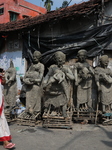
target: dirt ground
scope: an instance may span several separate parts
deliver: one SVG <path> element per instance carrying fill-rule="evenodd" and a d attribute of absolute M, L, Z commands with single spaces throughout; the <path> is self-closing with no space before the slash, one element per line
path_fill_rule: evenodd
<path fill-rule="evenodd" d="M 112 150 L 112 126 L 108 126 L 89 124 L 84 125 L 80 124 L 73 124 L 73 129 L 61 129 L 45 128 L 41 127 L 43 126 L 30 127 L 26 126 L 21 126 L 16 124 L 16 123 L 10 125 L 10 129 L 12 136 L 12 143 L 13 141 L 16 145 L 16 150 Z M 1 144 L 0 146 L 0 150 L 4 150 L 3 146 Z"/>

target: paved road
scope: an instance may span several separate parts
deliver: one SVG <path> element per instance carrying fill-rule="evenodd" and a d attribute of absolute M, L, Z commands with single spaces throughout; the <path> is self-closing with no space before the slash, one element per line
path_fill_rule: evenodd
<path fill-rule="evenodd" d="M 42 126 L 34 127 L 21 126 L 14 124 L 9 126 L 11 127 L 10 128 L 13 139 L 13 142 L 16 143 L 16 150 L 112 150 L 112 126 L 103 126 L 101 125 L 99 126 L 87 124 L 88 125 L 74 124 L 74 125 L 72 130 L 62 129 L 49 129 L 51 128 L 46 129 L 41 127 Z M 4 149 L 0 144 L 0 150 L 4 150 Z"/>

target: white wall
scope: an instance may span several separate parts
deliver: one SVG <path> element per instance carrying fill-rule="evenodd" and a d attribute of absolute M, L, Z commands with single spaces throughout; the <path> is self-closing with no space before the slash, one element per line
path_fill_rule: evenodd
<path fill-rule="evenodd" d="M 16 51 L 14 52 L 5 52 L 0 55 L 0 67 L 4 69 L 5 70 L 9 68 L 10 64 L 10 59 L 12 59 L 14 64 L 15 69 L 16 67 L 17 75 L 17 85 L 19 90 L 21 88 L 20 77 L 20 76 L 24 76 L 25 72 L 25 59 L 22 59 L 22 51 Z"/>

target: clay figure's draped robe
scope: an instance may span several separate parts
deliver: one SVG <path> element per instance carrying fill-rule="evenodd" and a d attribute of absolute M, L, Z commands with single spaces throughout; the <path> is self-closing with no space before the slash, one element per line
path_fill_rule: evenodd
<path fill-rule="evenodd" d="M 91 79 L 87 79 L 85 80 L 84 80 L 78 85 L 77 90 L 77 100 L 79 104 L 81 104 L 89 102 L 89 101 L 91 98 L 91 88 L 92 80 Z"/>
<path fill-rule="evenodd" d="M 83 63 L 78 62 L 74 65 L 77 70 L 77 79 L 79 82 L 77 88 L 77 103 L 79 104 L 88 103 L 89 106 L 91 106 L 92 102 L 92 69 L 90 69 L 91 67 L 87 62 Z M 88 70 L 88 74 L 85 75 L 83 71 L 84 67 L 85 68 Z M 85 77 L 85 78 L 83 77 L 84 75 Z"/>
<path fill-rule="evenodd" d="M 28 71 L 26 73 L 24 79 L 24 81 L 26 85 L 26 109 L 30 107 L 35 111 L 37 112 L 41 111 L 41 104 L 42 92 L 42 88 L 41 84 L 43 76 L 42 75 L 41 80 L 40 78 L 40 74 L 43 74 L 44 72 L 44 65 L 40 63 L 36 64 L 32 64 Z M 30 79 L 34 79 L 34 82 L 31 82 Z M 37 80 L 40 79 L 40 81 L 39 83 L 35 81 Z"/>
<path fill-rule="evenodd" d="M 112 71 L 108 68 L 105 69 L 100 67 L 97 67 L 95 70 L 95 76 L 96 82 L 99 81 L 101 90 L 100 95 L 100 100 L 102 104 L 107 105 L 112 104 L 112 83 L 108 82 L 111 80 L 112 80 Z"/>
<path fill-rule="evenodd" d="M 16 69 L 14 68 L 8 68 L 5 73 L 6 81 L 7 83 L 7 79 L 12 81 L 10 81 L 10 82 L 5 84 L 4 86 L 4 90 L 5 104 L 7 106 L 11 106 L 11 107 L 15 106 L 17 93 L 17 88 L 16 73 Z"/>
<path fill-rule="evenodd" d="M 67 104 L 68 101 L 70 97 L 70 81 L 68 77 L 67 78 L 66 74 L 65 72 L 65 77 L 64 81 L 60 83 L 57 81 L 54 82 L 47 86 L 44 97 L 44 105 L 47 109 L 49 105 L 53 105 L 56 108 L 61 106 L 65 106 L 63 105 Z M 51 76 L 54 76 L 56 68 L 57 69 L 59 70 L 60 68 L 56 65 L 52 65 L 51 67 L 50 65 L 49 71 L 47 75 L 50 79 Z M 64 66 L 66 69 L 67 71 L 68 67 L 69 66 L 64 65 Z"/>

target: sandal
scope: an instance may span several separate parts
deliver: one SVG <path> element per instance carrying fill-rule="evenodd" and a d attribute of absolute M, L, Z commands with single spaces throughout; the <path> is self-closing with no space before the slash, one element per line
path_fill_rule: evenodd
<path fill-rule="evenodd" d="M 6 149 L 10 149 L 16 146 L 14 145 L 16 144 L 10 143 L 5 146 L 3 147 Z"/>

